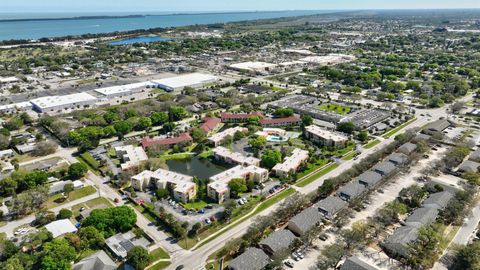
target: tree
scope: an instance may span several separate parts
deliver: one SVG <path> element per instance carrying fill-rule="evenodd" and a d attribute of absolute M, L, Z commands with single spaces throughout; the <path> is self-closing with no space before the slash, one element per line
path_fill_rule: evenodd
<path fill-rule="evenodd" d="M 3 150 L 8 148 L 10 143 L 10 140 L 8 136 L 1 134 L 0 135 L 0 150 Z"/>
<path fill-rule="evenodd" d="M 284 118 L 285 117 L 289 117 L 293 115 L 294 113 L 293 109 L 289 108 L 279 108 L 275 110 L 275 116 L 278 117 Z"/>
<path fill-rule="evenodd" d="M 129 122 L 125 121 L 119 121 L 114 124 L 114 128 L 119 136 L 123 136 L 123 135 L 127 134 L 132 131 L 133 127 L 132 126 Z"/>
<path fill-rule="evenodd" d="M 321 254 L 318 258 L 317 261 L 317 267 L 321 270 L 326 270 L 334 268 L 340 260 L 346 253 L 347 252 L 344 246 L 336 243 L 322 249 Z"/>
<path fill-rule="evenodd" d="M 228 186 L 230 190 L 230 192 L 233 198 L 238 198 L 240 194 L 245 192 L 248 190 L 245 179 L 241 178 L 235 178 L 237 179 L 232 179 L 228 184 Z"/>
<path fill-rule="evenodd" d="M 302 118 L 301 116 L 303 126 L 309 126 L 313 124 L 313 118 L 309 115 L 302 115 Z"/>
<path fill-rule="evenodd" d="M 169 120 L 169 116 L 168 113 L 164 112 L 153 112 L 151 116 L 152 124 L 155 125 L 161 125 L 165 123 Z"/>
<path fill-rule="evenodd" d="M 107 237 L 120 232 L 125 232 L 133 228 L 137 220 L 136 214 L 130 207 L 126 206 L 120 206 L 116 207 L 103 209 L 96 209 L 92 211 L 90 215 L 82 222 L 82 226 L 93 226 L 103 233 Z"/>
<path fill-rule="evenodd" d="M 466 246 L 460 246 L 457 251 L 455 256 L 454 263 L 452 269 L 456 270 L 471 269 L 480 269 L 480 242 L 476 241 L 471 244 Z"/>
<path fill-rule="evenodd" d="M 57 219 L 67 219 L 71 218 L 73 214 L 71 210 L 67 209 L 61 209 L 58 214 L 57 217 Z"/>
<path fill-rule="evenodd" d="M 4 127 L 10 131 L 14 130 L 18 130 L 23 127 L 24 123 L 22 119 L 19 117 L 15 117 L 11 119 L 8 122 L 4 123 Z"/>
<path fill-rule="evenodd" d="M 37 144 L 32 154 L 36 156 L 44 156 L 52 154 L 57 150 L 58 146 L 56 143 L 47 141 L 42 141 Z"/>
<path fill-rule="evenodd" d="M 141 270 L 145 269 L 148 265 L 150 261 L 149 255 L 147 250 L 144 248 L 140 246 L 136 246 L 127 252 L 127 263 L 137 270 Z"/>
<path fill-rule="evenodd" d="M 337 130 L 348 134 L 351 134 L 355 131 L 356 127 L 352 122 L 342 122 L 337 125 Z"/>
<path fill-rule="evenodd" d="M 157 198 L 160 199 L 162 199 L 167 198 L 170 194 L 168 190 L 166 189 L 161 188 L 157 189 L 155 193 Z"/>
<path fill-rule="evenodd" d="M 267 141 L 265 137 L 263 136 L 258 136 L 260 137 L 253 138 L 249 140 L 249 144 L 252 148 L 257 149 L 259 150 L 264 148 L 267 143 Z"/>
<path fill-rule="evenodd" d="M 357 138 L 358 136 L 358 140 L 360 140 L 362 142 L 366 142 L 368 140 L 368 136 L 369 136 L 367 131 L 363 130 L 359 132 Z"/>
<path fill-rule="evenodd" d="M 143 117 L 139 119 L 137 124 L 136 127 L 137 130 L 147 130 L 152 126 L 152 122 L 150 118 L 148 117 Z"/>
<path fill-rule="evenodd" d="M 194 128 L 190 133 L 190 134 L 195 142 L 202 142 L 206 139 L 206 135 L 204 130 L 199 128 Z"/>
<path fill-rule="evenodd" d="M 194 224 L 188 234 L 189 234 L 189 237 L 193 237 L 197 235 L 199 230 L 200 230 L 202 226 L 200 222 L 198 222 Z"/>
<path fill-rule="evenodd" d="M 79 236 L 81 240 L 81 248 L 82 250 L 91 249 L 93 250 L 100 249 L 104 246 L 105 242 L 105 239 L 102 233 L 93 226 L 88 226 L 86 227 L 82 227 L 79 231 Z"/>
<path fill-rule="evenodd" d="M 187 117 L 188 115 L 188 113 L 185 108 L 176 106 L 173 106 L 169 108 L 169 113 L 168 111 L 170 121 L 174 122 L 177 121 L 181 120 Z"/>
<path fill-rule="evenodd" d="M 282 161 L 282 156 L 280 151 L 276 150 L 269 149 L 264 152 L 261 158 L 262 165 L 267 168 L 271 170 L 274 166 Z"/>
<path fill-rule="evenodd" d="M 431 227 L 421 227 L 418 232 L 418 236 L 416 241 L 408 246 L 407 255 L 407 259 L 409 264 L 415 267 L 424 268 L 426 269 L 432 267 L 438 255 L 438 246 L 442 238 L 440 234 Z"/>
<path fill-rule="evenodd" d="M 82 178 L 87 172 L 88 171 L 88 167 L 84 164 L 82 163 L 74 163 L 70 165 L 68 169 L 68 175 L 70 179 L 74 180 Z"/>
<path fill-rule="evenodd" d="M 71 263 L 76 257 L 76 252 L 73 246 L 72 247 L 66 239 L 56 239 L 51 242 L 44 244 L 42 255 L 40 268 L 43 270 L 67 270 L 71 268 Z"/>

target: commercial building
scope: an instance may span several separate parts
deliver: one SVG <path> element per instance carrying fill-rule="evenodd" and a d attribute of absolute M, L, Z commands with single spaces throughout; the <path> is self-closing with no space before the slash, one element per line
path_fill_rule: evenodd
<path fill-rule="evenodd" d="M 311 64 L 320 65 L 333 65 L 352 61 L 356 58 L 355 57 L 350 55 L 336 54 L 328 54 L 330 55 L 322 56 L 311 56 L 300 59 L 299 61 L 306 62 Z"/>
<path fill-rule="evenodd" d="M 242 153 L 233 152 L 228 149 L 220 146 L 213 149 L 213 153 L 214 157 L 216 160 L 224 163 L 237 165 L 250 166 L 248 165 L 260 166 L 260 159 L 253 157 L 248 157 L 241 154 Z"/>
<path fill-rule="evenodd" d="M 154 83 L 148 81 L 146 82 L 135 83 L 124 85 L 107 87 L 103 88 L 96 89 L 95 91 L 105 97 L 111 98 L 118 97 L 128 96 L 142 91 L 146 88 L 154 87 Z"/>
<path fill-rule="evenodd" d="M 251 247 L 246 249 L 244 253 L 235 258 L 229 263 L 228 268 L 230 270 L 261 270 L 265 268 L 271 261 L 267 254 L 260 249 Z"/>
<path fill-rule="evenodd" d="M 205 74 L 199 73 L 192 73 L 188 74 L 152 81 L 152 83 L 156 85 L 156 87 L 163 89 L 169 92 L 182 90 L 186 87 L 198 88 L 217 81 L 219 79 L 212 75 Z"/>
<path fill-rule="evenodd" d="M 424 134 L 431 135 L 437 134 L 442 132 L 449 127 L 450 127 L 451 123 L 448 120 L 444 119 L 440 119 L 438 120 L 433 122 L 427 125 L 422 131 Z"/>
<path fill-rule="evenodd" d="M 147 155 L 142 147 L 136 147 L 132 145 L 128 145 L 126 146 L 119 146 L 115 147 L 116 154 L 122 161 L 122 162 L 121 166 L 122 170 L 127 170 L 137 166 L 143 161 L 149 160 Z"/>
<path fill-rule="evenodd" d="M 228 185 L 229 182 L 234 179 L 244 179 L 247 181 L 252 181 L 256 183 L 262 183 L 268 179 L 268 170 L 253 165 L 247 166 L 239 165 L 235 167 L 210 177 L 210 182 L 207 187 L 207 193 L 210 198 L 217 201 L 221 203 L 225 200 L 230 198 L 230 189 Z"/>
<path fill-rule="evenodd" d="M 339 148 L 343 148 L 346 146 L 349 139 L 348 137 L 325 129 L 320 128 L 320 126 L 312 125 L 305 128 L 306 133 L 306 137 L 314 142 L 322 145 L 323 146 L 334 147 Z"/>
<path fill-rule="evenodd" d="M 50 96 L 34 99 L 30 101 L 33 105 L 33 109 L 41 113 L 47 113 L 62 112 L 60 111 L 65 110 L 72 109 L 70 110 L 82 109 L 93 106 L 97 102 L 97 98 L 87 93 L 82 92 L 68 95 L 58 96 Z"/>
<path fill-rule="evenodd" d="M 223 124 L 224 123 L 244 123 L 248 121 L 248 119 L 255 117 L 262 119 L 264 118 L 263 114 L 259 112 L 249 113 L 236 113 L 222 112 L 220 115 Z"/>
<path fill-rule="evenodd" d="M 76 233 L 77 229 L 72 223 L 69 219 L 64 219 L 60 220 L 54 221 L 46 225 L 45 224 L 45 229 L 51 233 L 53 238 L 56 238 L 60 236 L 64 235 L 68 233 Z"/>
<path fill-rule="evenodd" d="M 189 143 L 193 142 L 193 138 L 188 134 L 190 133 L 185 132 L 176 137 L 168 138 L 154 138 L 146 137 L 141 140 L 141 145 L 146 151 L 149 147 L 157 145 L 162 146 L 166 148 L 172 147 L 177 144 L 182 143 Z"/>
<path fill-rule="evenodd" d="M 185 203 L 190 201 L 194 199 L 196 195 L 196 185 L 193 180 L 192 176 L 185 175 L 178 173 L 162 169 L 159 169 L 154 172 L 147 170 L 140 173 L 136 175 L 131 178 L 131 184 L 134 189 L 141 191 L 145 190 L 147 187 L 154 186 L 158 188 L 166 189 L 171 192 L 176 200 L 181 201 Z"/>
<path fill-rule="evenodd" d="M 291 175 L 297 171 L 301 165 L 305 163 L 308 160 L 309 156 L 309 152 L 301 149 L 296 148 L 292 152 L 290 156 L 286 157 L 282 164 L 276 164 L 272 169 L 272 170 L 275 174 L 276 175 L 280 177 L 287 177 Z"/>
<path fill-rule="evenodd" d="M 12 104 L 0 105 L 0 112 L 5 113 L 15 113 L 32 109 L 33 107 L 32 103 L 28 101 L 24 102 L 21 102 Z"/>
<path fill-rule="evenodd" d="M 248 132 L 248 129 L 243 127 L 234 127 L 225 130 L 221 132 L 214 134 L 208 138 L 208 143 L 213 146 L 216 147 L 224 143 L 228 138 L 233 139 L 234 135 L 238 132 L 245 134 L 249 133 Z"/>
<path fill-rule="evenodd" d="M 242 72 L 247 72 L 253 74 L 265 75 L 268 74 L 276 72 L 278 68 L 279 67 L 275 64 L 263 62 L 257 62 L 246 62 L 233 64 L 229 66 L 230 69 Z"/>

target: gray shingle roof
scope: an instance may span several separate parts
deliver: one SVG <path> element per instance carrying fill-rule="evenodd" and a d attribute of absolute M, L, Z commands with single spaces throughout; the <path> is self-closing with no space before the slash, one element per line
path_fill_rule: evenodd
<path fill-rule="evenodd" d="M 289 222 L 289 228 L 294 225 L 299 228 L 302 232 L 306 232 L 308 231 L 318 224 L 322 219 L 322 215 L 317 208 L 316 208 L 311 207 L 304 210 L 292 218 Z"/>
<path fill-rule="evenodd" d="M 234 270 L 261 270 L 265 268 L 270 262 L 269 258 L 261 249 L 255 248 L 248 248 L 246 251 L 231 261 L 229 265 L 229 269 Z"/>
<path fill-rule="evenodd" d="M 387 175 L 393 172 L 396 168 L 394 164 L 388 161 L 385 161 L 374 166 L 373 169 L 375 171 L 379 173 L 383 176 Z"/>
<path fill-rule="evenodd" d="M 426 141 L 430 140 L 431 136 L 426 134 L 420 134 L 422 133 L 418 134 L 417 134 L 413 140 L 416 142 L 424 140 L 425 141 Z"/>
<path fill-rule="evenodd" d="M 404 226 L 396 229 L 394 233 L 387 238 L 383 244 L 384 248 L 391 253 L 396 254 L 403 256 L 407 254 L 408 249 L 408 245 L 417 239 L 418 235 L 418 228 L 410 226 Z"/>
<path fill-rule="evenodd" d="M 338 197 L 334 196 L 330 196 L 318 202 L 315 206 L 318 210 L 326 216 L 324 217 L 330 218 L 337 214 L 340 211 L 349 205 L 344 201 Z"/>
<path fill-rule="evenodd" d="M 266 251 L 274 254 L 281 251 L 288 250 L 296 238 L 294 234 L 291 231 L 282 229 L 274 232 L 270 234 L 267 238 L 263 239 L 259 244 L 263 247 L 267 249 Z"/>
<path fill-rule="evenodd" d="M 441 191 L 446 191 L 454 195 L 455 195 L 458 190 L 457 188 L 451 186 L 434 179 L 429 181 L 425 184 L 426 190 L 433 193 L 434 192 L 438 192 L 437 186 L 441 187 L 443 190 Z"/>
<path fill-rule="evenodd" d="M 450 122 L 448 120 L 444 119 L 441 119 L 431 123 L 425 127 L 424 132 L 441 132 L 450 126 Z"/>
<path fill-rule="evenodd" d="M 340 269 L 341 270 L 376 270 L 380 269 L 367 263 L 355 256 L 348 258 L 344 263 Z"/>
<path fill-rule="evenodd" d="M 480 167 L 480 163 L 475 162 L 470 160 L 465 160 L 460 165 L 458 169 L 458 171 L 463 172 L 477 172 L 479 167 Z"/>
<path fill-rule="evenodd" d="M 405 222 L 408 226 L 418 227 L 422 227 L 427 226 L 431 224 L 435 221 L 437 217 L 439 212 L 437 209 L 433 208 L 426 208 L 422 207 L 417 209 L 409 216 Z"/>
<path fill-rule="evenodd" d="M 348 200 L 352 200 L 356 198 L 362 194 L 366 191 L 365 186 L 357 182 L 350 182 L 350 183 L 340 188 L 337 193 L 340 197 L 348 198 Z"/>
<path fill-rule="evenodd" d="M 379 182 L 382 180 L 382 176 L 378 173 L 370 170 L 363 173 L 358 177 L 359 183 L 368 186 L 374 186 Z"/>
<path fill-rule="evenodd" d="M 73 265 L 73 270 L 113 270 L 117 269 L 117 266 L 111 258 L 102 250 L 102 251 L 97 252 Z"/>
<path fill-rule="evenodd" d="M 470 154 L 469 160 L 477 162 L 480 162 L 480 148 L 477 148 L 474 152 Z"/>
<path fill-rule="evenodd" d="M 409 142 L 407 142 L 398 148 L 398 152 L 400 152 L 404 154 L 408 155 L 415 151 L 417 149 L 417 145 Z"/>
<path fill-rule="evenodd" d="M 444 209 L 447 206 L 450 201 L 454 196 L 451 192 L 445 191 L 441 191 L 443 192 L 438 192 L 430 195 L 423 203 L 422 206 L 426 208 Z"/>
<path fill-rule="evenodd" d="M 408 156 L 402 153 L 393 153 L 387 157 L 387 160 L 395 164 L 396 165 L 401 165 L 405 164 L 408 160 L 409 159 Z"/>

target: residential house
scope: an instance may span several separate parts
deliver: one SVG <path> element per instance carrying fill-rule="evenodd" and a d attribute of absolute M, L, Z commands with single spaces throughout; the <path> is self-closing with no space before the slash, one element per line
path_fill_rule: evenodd
<path fill-rule="evenodd" d="M 401 166 L 405 165 L 408 161 L 409 160 L 408 156 L 402 153 L 393 153 L 387 157 L 387 161 L 391 162 L 392 163 L 396 166 Z"/>
<path fill-rule="evenodd" d="M 304 210 L 295 216 L 289 221 L 288 225 L 288 229 L 300 237 L 315 227 L 320 225 L 323 215 L 317 208 L 311 207 Z"/>
<path fill-rule="evenodd" d="M 221 122 L 221 119 L 215 117 L 209 118 L 208 117 L 203 119 L 203 123 L 200 125 L 200 129 L 202 129 L 205 133 L 207 135 L 211 133 L 212 131 L 216 130 Z"/>
<path fill-rule="evenodd" d="M 480 148 L 477 148 L 474 152 L 470 154 L 469 159 L 471 161 L 472 161 L 480 163 Z"/>
<path fill-rule="evenodd" d="M 470 160 L 465 160 L 459 165 L 458 170 L 458 171 L 463 173 L 468 172 L 478 172 L 480 167 L 480 163 L 475 162 Z"/>
<path fill-rule="evenodd" d="M 348 202 L 353 200 L 359 197 L 364 194 L 366 190 L 365 186 L 357 182 L 351 182 L 346 185 L 342 187 L 338 190 L 337 195 L 342 199 Z"/>
<path fill-rule="evenodd" d="M 394 233 L 391 235 L 384 241 L 383 246 L 390 255 L 400 256 L 405 257 L 407 254 L 409 249 L 409 245 L 417 239 L 418 235 L 418 229 L 420 228 L 409 226 L 403 226 L 396 229 Z"/>
<path fill-rule="evenodd" d="M 395 165 L 392 163 L 388 161 L 384 161 L 384 162 L 378 164 L 373 167 L 373 171 L 377 172 L 378 173 L 383 177 L 387 177 L 391 175 L 396 169 Z"/>
<path fill-rule="evenodd" d="M 340 270 L 378 270 L 380 269 L 362 260 L 355 256 L 353 256 L 346 259 L 346 260 L 341 267 Z"/>
<path fill-rule="evenodd" d="M 373 171 L 370 170 L 363 173 L 357 178 L 359 183 L 363 185 L 367 188 L 371 188 L 376 186 L 382 179 L 382 175 L 374 171 Z"/>
<path fill-rule="evenodd" d="M 417 150 L 417 145 L 409 142 L 407 142 L 398 148 L 397 152 L 402 153 L 408 156 L 415 152 L 416 148 Z"/>
<path fill-rule="evenodd" d="M 301 124 L 302 121 L 300 117 L 301 116 L 295 115 L 292 116 L 283 118 L 264 118 L 260 120 L 260 124 L 264 127 L 267 127 L 272 128 L 279 127 L 292 126 Z"/>
<path fill-rule="evenodd" d="M 235 113 L 223 112 L 219 115 L 222 121 L 222 123 L 243 123 L 247 122 L 250 118 L 254 118 L 255 117 L 262 119 L 264 118 L 263 114 L 259 112 L 249 113 Z"/>
<path fill-rule="evenodd" d="M 150 147 L 155 145 L 159 145 L 168 148 L 172 147 L 177 144 L 187 142 L 185 143 L 189 143 L 193 142 L 193 138 L 186 132 L 185 132 L 176 137 L 168 138 L 152 138 L 146 137 L 141 140 L 141 144 L 144 149 L 146 150 Z"/>
<path fill-rule="evenodd" d="M 229 263 L 228 268 L 230 270 L 261 270 L 265 268 L 271 261 L 267 254 L 260 249 L 251 247 L 246 249 L 244 253 L 235 258 Z"/>
<path fill-rule="evenodd" d="M 142 237 L 138 238 L 137 239 L 136 235 L 131 231 L 124 233 L 119 233 L 110 237 L 105 240 L 105 244 L 108 249 L 116 258 L 121 259 L 126 259 L 128 251 L 130 251 L 133 247 L 137 246 L 141 246 L 147 249 L 150 244 L 148 240 Z"/>
<path fill-rule="evenodd" d="M 422 131 L 424 134 L 431 135 L 437 134 L 442 132 L 449 127 L 450 127 L 451 123 L 447 120 L 445 119 L 440 119 L 427 125 Z"/>
<path fill-rule="evenodd" d="M 272 233 L 266 238 L 262 240 L 259 244 L 262 249 L 269 254 L 273 256 L 279 255 L 284 253 L 290 251 L 291 248 L 296 238 L 296 237 L 291 231 L 282 229 Z"/>
<path fill-rule="evenodd" d="M 436 219 L 438 215 L 439 211 L 437 209 L 433 208 L 426 208 L 422 207 L 417 209 L 409 216 L 405 222 L 408 226 L 417 227 L 419 228 L 431 225 Z"/>
<path fill-rule="evenodd" d="M 347 207 L 348 207 L 348 203 L 336 196 L 331 196 L 322 200 L 315 204 L 315 206 L 324 217 L 330 220 L 334 218 L 339 212 Z"/>
<path fill-rule="evenodd" d="M 233 139 L 234 135 L 238 132 L 245 134 L 249 133 L 248 132 L 248 129 L 243 127 L 234 127 L 225 130 L 221 132 L 214 134 L 208 138 L 208 143 L 213 146 L 216 147 L 223 144 L 224 143 L 229 139 Z"/>
<path fill-rule="evenodd" d="M 444 209 L 448 204 L 454 196 L 454 194 L 450 192 L 446 191 L 442 191 L 442 192 L 433 193 L 423 202 L 422 206 L 426 208 L 432 208 L 440 210 Z"/>
<path fill-rule="evenodd" d="M 114 270 L 118 268 L 118 267 L 113 260 L 109 257 L 105 251 L 101 250 L 101 251 L 96 252 L 89 256 L 83 259 L 77 263 L 73 265 L 73 270 Z"/>
<path fill-rule="evenodd" d="M 45 225 L 45 229 L 51 233 L 53 238 L 58 238 L 56 237 L 62 236 L 68 233 L 76 233 L 78 229 L 75 227 L 69 219 L 60 219 L 62 220 L 57 220 Z"/>

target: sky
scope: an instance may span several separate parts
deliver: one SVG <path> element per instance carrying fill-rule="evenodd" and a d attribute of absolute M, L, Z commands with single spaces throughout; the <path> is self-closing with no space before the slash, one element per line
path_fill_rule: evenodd
<path fill-rule="evenodd" d="M 80 0 L 0 0 L 0 12 L 114 12 L 173 12 L 218 11 L 289 10 L 319 10 L 332 9 L 336 10 L 351 9 L 439 9 L 462 8 L 480 8 L 480 0 Z"/>

